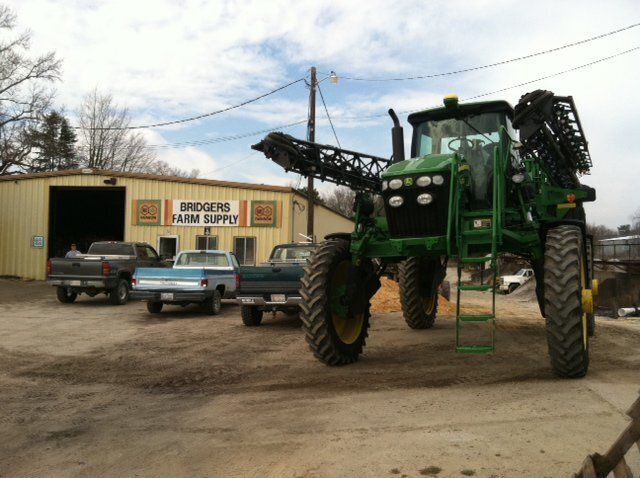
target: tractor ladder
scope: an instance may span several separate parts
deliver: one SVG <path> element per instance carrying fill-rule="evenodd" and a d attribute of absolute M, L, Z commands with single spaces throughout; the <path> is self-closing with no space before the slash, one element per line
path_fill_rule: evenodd
<path fill-rule="evenodd" d="M 482 209 L 464 210 L 462 198 L 462 176 L 458 175 L 455 217 L 457 227 L 456 238 L 458 253 L 457 273 L 458 281 L 456 304 L 456 351 L 462 353 L 480 354 L 493 352 L 495 347 L 496 289 L 498 285 L 498 247 L 502 240 L 502 213 L 504 209 L 504 184 L 498 179 L 504 177 L 502 158 L 507 157 L 509 145 L 506 135 L 502 134 L 499 146 L 494 152 L 494 179 L 491 209 Z M 463 293 L 470 291 L 491 292 L 491 309 L 481 313 L 462 313 L 461 302 Z M 469 344 L 462 341 L 463 324 L 470 322 L 486 322 L 490 328 L 490 342 L 482 344 Z M 462 284 L 462 272 L 467 264 L 480 264 L 480 285 Z M 484 267 L 489 262 L 491 273 L 485 281 Z"/>

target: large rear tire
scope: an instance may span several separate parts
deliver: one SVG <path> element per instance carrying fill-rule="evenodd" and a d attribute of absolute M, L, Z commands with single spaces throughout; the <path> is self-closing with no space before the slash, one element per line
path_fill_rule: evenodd
<path fill-rule="evenodd" d="M 437 314 L 438 302 L 438 288 L 442 278 L 440 261 L 436 260 L 426 260 L 422 258 L 411 257 L 399 264 L 398 271 L 401 304 L 405 321 L 413 329 L 427 329 L 432 328 Z"/>
<path fill-rule="evenodd" d="M 72 292 L 66 287 L 58 286 L 56 290 L 57 299 L 62 303 L 68 304 L 73 303 L 76 299 L 78 294 L 76 292 Z"/>
<path fill-rule="evenodd" d="M 561 225 L 549 230 L 546 239 L 544 266 L 544 295 L 547 338 L 550 360 L 554 371 L 560 376 L 568 378 L 579 378 L 587 374 L 589 362 L 589 347 L 588 318 L 582 307 L 582 291 L 586 286 L 586 260 L 584 252 L 583 236 L 579 227 L 567 225 Z"/>
<path fill-rule="evenodd" d="M 351 257 L 348 242 L 340 239 L 330 239 L 317 248 L 305 270 L 300 291 L 302 302 L 300 309 L 300 316 L 306 339 L 315 357 L 324 363 L 332 366 L 348 364 L 356 361 L 362 352 L 368 332 L 370 314 L 368 301 L 365 295 L 361 295 L 363 302 L 354 307 L 347 297 L 347 289 L 350 283 Z"/>

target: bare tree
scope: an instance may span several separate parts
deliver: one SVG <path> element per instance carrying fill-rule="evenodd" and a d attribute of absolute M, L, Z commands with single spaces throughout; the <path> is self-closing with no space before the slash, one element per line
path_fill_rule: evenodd
<path fill-rule="evenodd" d="M 130 124 L 130 117 L 127 109 L 119 107 L 114 101 L 111 94 L 102 94 L 97 89 L 85 96 L 79 112 L 79 146 L 81 161 L 83 167 L 132 172 L 149 172 L 154 170 L 155 155 L 147 146 L 146 141 L 141 133 L 126 129 Z"/>
<path fill-rule="evenodd" d="M 604 225 L 598 224 L 588 223 L 587 226 L 587 233 L 593 236 L 594 242 L 602 239 L 612 238 L 618 236 L 617 231 Z"/>
<path fill-rule="evenodd" d="M 323 195 L 323 200 L 324 204 L 346 216 L 350 217 L 354 215 L 353 209 L 356 193 L 346 186 L 338 186 Z"/>
<path fill-rule="evenodd" d="M 30 31 L 14 34 L 16 26 L 16 15 L 6 6 L 0 4 L 0 174 L 10 174 L 29 170 L 28 159 L 31 147 L 25 139 L 29 126 L 40 119 L 51 104 L 54 94 L 51 84 L 59 79 L 61 63 L 52 52 L 33 58 L 29 55 L 31 36 Z"/>
<path fill-rule="evenodd" d="M 172 176 L 176 176 L 188 178 L 197 178 L 201 172 L 197 169 L 185 170 L 172 166 L 168 163 L 166 161 L 156 160 L 154 164 L 154 173 L 159 175 Z"/>

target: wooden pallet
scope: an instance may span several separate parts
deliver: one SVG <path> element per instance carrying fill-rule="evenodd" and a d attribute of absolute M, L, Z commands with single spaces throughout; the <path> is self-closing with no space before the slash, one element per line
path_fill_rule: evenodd
<path fill-rule="evenodd" d="M 633 474 L 630 468 L 625 461 L 625 455 L 635 444 L 640 452 L 640 396 L 626 413 L 631 418 L 631 422 L 604 455 L 597 454 L 589 455 L 584 461 L 582 467 L 578 473 L 574 475 L 574 478 L 606 478 L 612 471 L 614 478 L 633 478 Z"/>

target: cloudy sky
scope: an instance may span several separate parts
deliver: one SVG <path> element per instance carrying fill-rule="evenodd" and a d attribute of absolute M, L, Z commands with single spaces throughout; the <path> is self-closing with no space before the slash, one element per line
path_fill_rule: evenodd
<path fill-rule="evenodd" d="M 490 63 L 566 44 L 640 22 L 640 2 L 636 1 L 419 1 L 283 1 L 109 0 L 0 0 L 10 5 L 19 16 L 20 25 L 32 29 L 34 51 L 54 50 L 64 62 L 63 80 L 57 85 L 57 101 L 73 119 L 83 95 L 94 88 L 113 94 L 119 104 L 128 106 L 137 124 L 177 119 L 216 110 L 258 95 L 308 74 L 309 67 L 315 64 L 320 72 L 336 71 L 339 76 L 374 78 L 405 77 L 443 72 Z M 598 202 L 589 207 L 590 220 L 612 226 L 629 222 L 629 215 L 640 206 L 640 139 L 637 132 L 640 103 L 640 50 L 593 66 L 491 95 L 484 99 L 505 99 L 515 104 L 522 93 L 539 88 L 574 96 L 590 145 L 595 168 L 583 182 L 598 188 Z M 343 147 L 383 156 L 390 156 L 389 118 L 362 118 L 383 113 L 389 108 L 413 110 L 438 104 L 443 95 L 454 92 L 463 98 L 512 86 L 640 46 L 640 26 L 585 45 L 499 67 L 435 79 L 377 82 L 342 79 L 336 86 L 326 80 L 321 86 Z M 249 106 L 192 123 L 145 131 L 150 145 L 165 145 L 156 149 L 158 157 L 185 169 L 198 168 L 202 177 L 284 185 L 297 180 L 297 175 L 288 175 L 249 148 L 261 135 L 217 143 L 216 138 L 271 128 L 306 119 L 308 89 L 299 83 Z M 319 104 L 318 142 L 336 143 Z M 286 131 L 304 139 L 304 124 Z"/>

